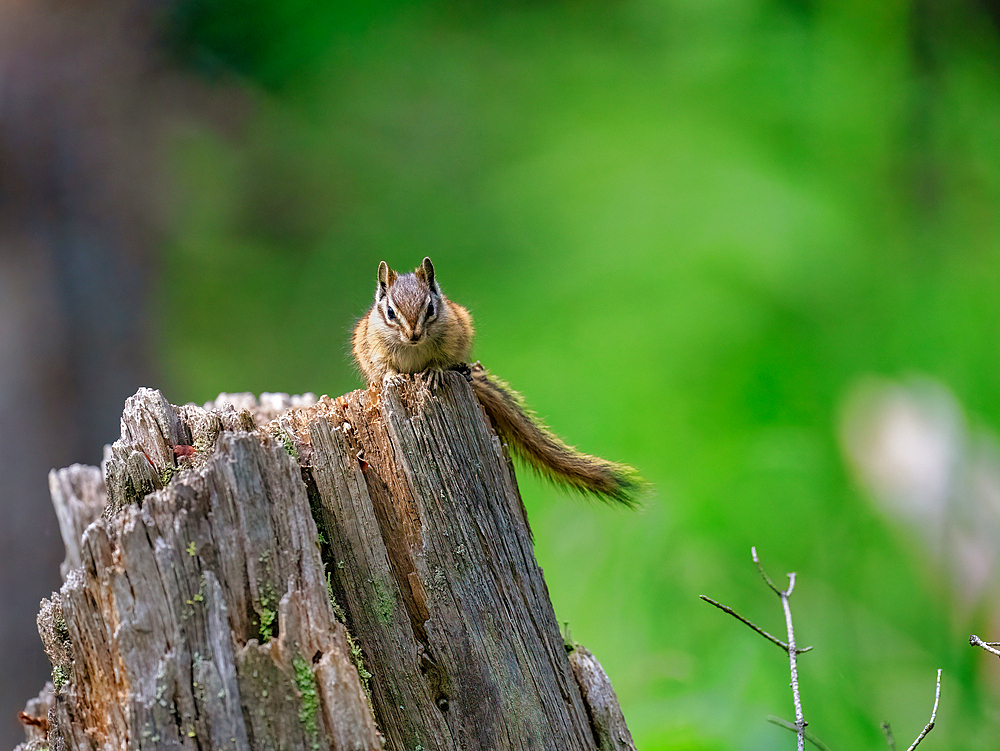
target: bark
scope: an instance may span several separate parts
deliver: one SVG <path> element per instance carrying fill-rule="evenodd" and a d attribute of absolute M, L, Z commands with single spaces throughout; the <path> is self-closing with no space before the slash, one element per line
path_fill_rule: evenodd
<path fill-rule="evenodd" d="M 569 657 L 537 563 L 509 459 L 463 377 L 451 372 L 432 395 L 420 377 L 332 399 L 222 396 L 213 405 L 173 407 L 157 391 L 142 389 L 126 402 L 121 438 L 107 449 L 102 470 L 77 466 L 51 473 L 50 484 L 67 548 L 63 588 L 42 604 L 38 626 L 53 667 L 54 686 L 25 708 L 29 748 L 45 745 L 54 749 L 130 748 L 473 749 L 633 749 L 611 685 L 593 656 L 578 647 Z"/>

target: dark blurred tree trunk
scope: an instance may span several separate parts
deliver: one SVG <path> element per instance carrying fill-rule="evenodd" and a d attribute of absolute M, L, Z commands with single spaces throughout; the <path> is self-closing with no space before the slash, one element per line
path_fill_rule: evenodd
<path fill-rule="evenodd" d="M 148 295 L 157 247 L 151 198 L 156 179 L 156 57 L 146 3 L 99 0 L 69 3 L 29 0 L 0 4 L 0 424 L 11 438 L 0 455 L 0 551 L 0 598 L 4 610 L 0 623 L 0 747 L 13 745 L 21 735 L 15 713 L 26 692 L 49 673 L 35 633 L 34 616 L 38 601 L 58 583 L 57 564 L 61 554 L 56 521 L 46 495 L 46 474 L 51 467 L 100 457 L 100 447 L 116 436 L 116 416 L 125 397 L 152 376 Z"/>

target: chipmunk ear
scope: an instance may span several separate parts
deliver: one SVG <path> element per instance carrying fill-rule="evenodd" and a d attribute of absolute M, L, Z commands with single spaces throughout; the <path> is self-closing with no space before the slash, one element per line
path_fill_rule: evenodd
<path fill-rule="evenodd" d="M 376 301 L 380 300 L 387 295 L 388 287 L 395 282 L 397 276 L 396 272 L 390 269 L 384 259 L 379 265 L 377 278 L 378 282 L 376 293 Z"/>
<path fill-rule="evenodd" d="M 416 275 L 424 280 L 428 287 L 440 295 L 440 290 L 437 285 L 435 279 L 435 274 L 433 265 L 429 257 L 425 257 L 422 262 L 415 272 Z"/>

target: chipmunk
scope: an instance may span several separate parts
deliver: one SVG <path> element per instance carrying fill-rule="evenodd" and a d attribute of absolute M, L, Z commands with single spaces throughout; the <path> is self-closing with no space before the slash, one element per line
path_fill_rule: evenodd
<path fill-rule="evenodd" d="M 468 365 L 474 329 L 469 311 L 444 296 L 437 282 L 431 259 L 426 257 L 413 273 L 397 274 L 383 261 L 379 264 L 374 304 L 369 313 L 358 322 L 353 333 L 353 355 L 370 386 L 401 374 L 425 373 L 432 387 L 439 383 L 442 371 L 455 370 L 465 373 L 479 402 L 492 421 L 499 436 L 506 441 L 513 454 L 550 480 L 633 508 L 646 484 L 631 467 L 581 453 L 554 435 L 526 405 L 520 395 L 477 363 Z"/>

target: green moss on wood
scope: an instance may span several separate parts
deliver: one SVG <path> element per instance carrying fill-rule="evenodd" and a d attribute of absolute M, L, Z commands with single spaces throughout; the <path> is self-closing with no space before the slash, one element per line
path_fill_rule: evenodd
<path fill-rule="evenodd" d="M 60 691 L 68 681 L 71 674 L 71 670 L 68 666 L 60 665 L 55 665 L 52 670 L 52 679 L 53 685 L 56 691 Z"/>
<path fill-rule="evenodd" d="M 301 696 L 301 701 L 299 711 L 299 720 L 311 741 L 313 750 L 319 749 L 318 724 L 319 696 L 315 678 L 310 663 L 300 654 L 296 654 L 293 660 L 293 667 L 295 674 L 295 682 Z"/>
<path fill-rule="evenodd" d="M 374 611 L 379 622 L 384 625 L 389 625 L 392 621 L 393 614 L 395 607 L 395 602 L 393 597 L 386 585 L 379 579 L 373 580 L 373 590 L 374 600 L 373 605 Z"/>

